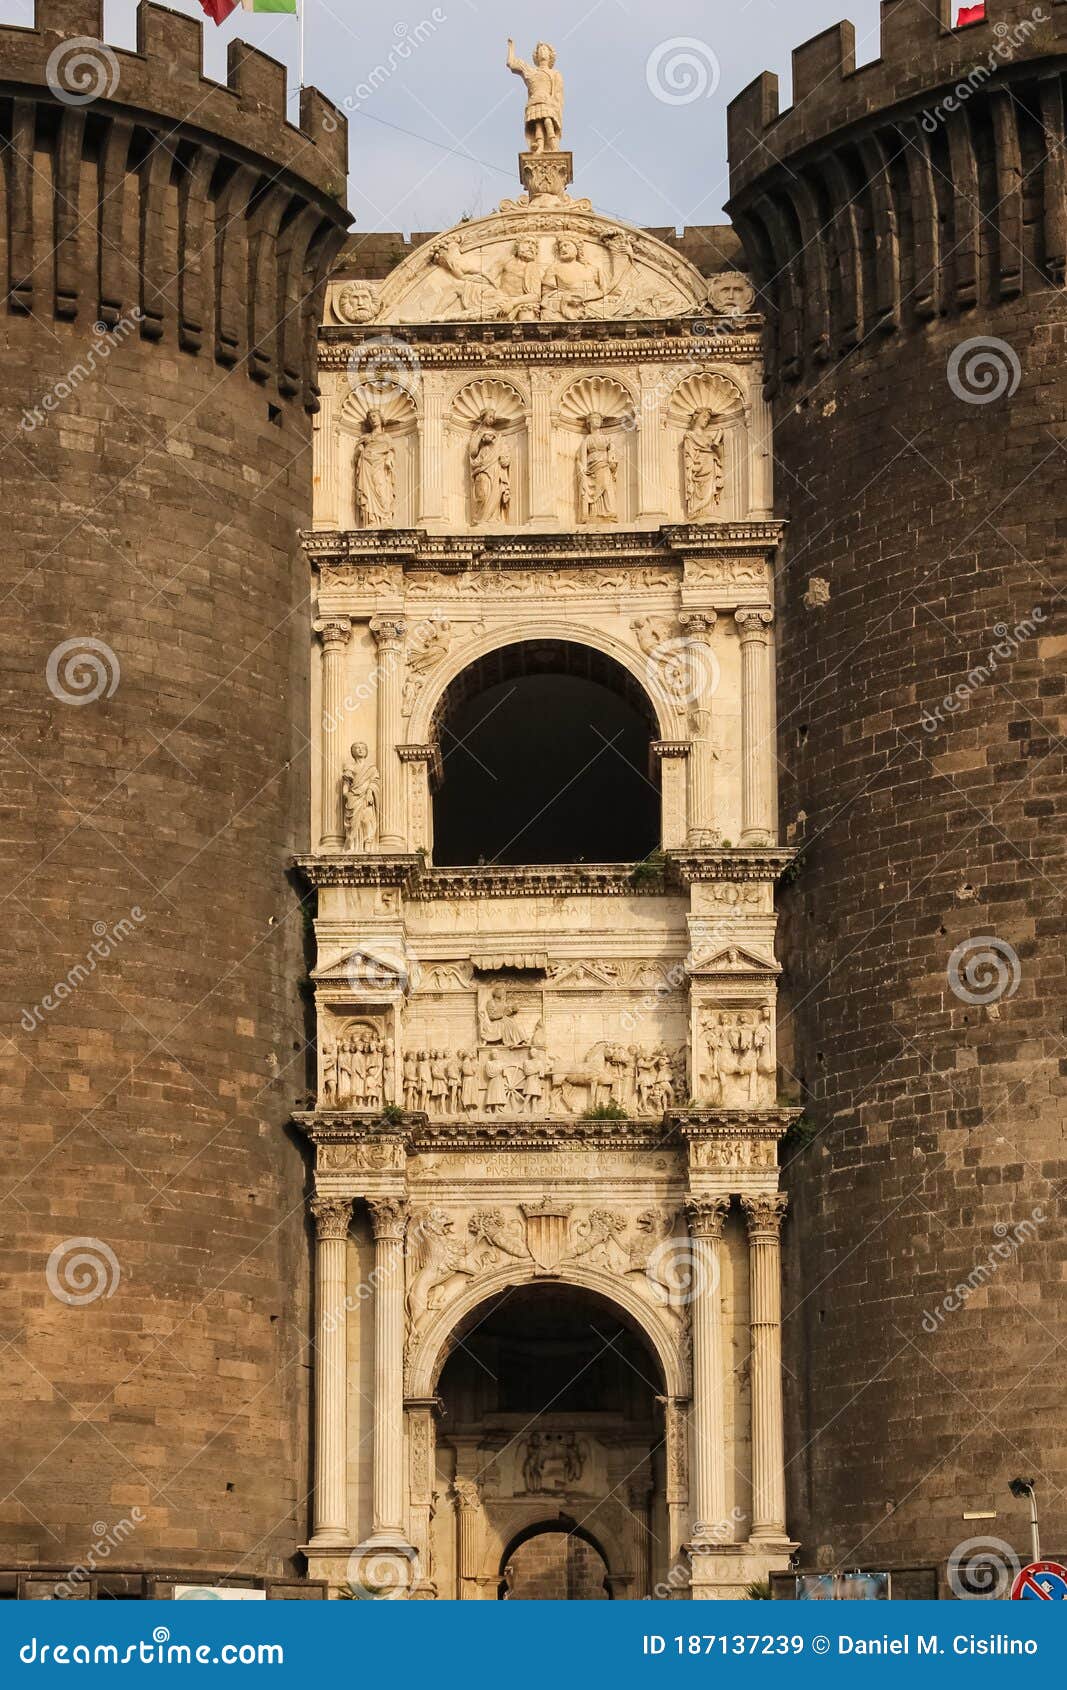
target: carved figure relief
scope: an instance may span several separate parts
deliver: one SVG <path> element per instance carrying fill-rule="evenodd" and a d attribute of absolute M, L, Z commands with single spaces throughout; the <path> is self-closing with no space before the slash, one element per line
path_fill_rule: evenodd
<path fill-rule="evenodd" d="M 716 426 L 712 411 L 705 409 L 695 412 L 683 441 L 684 494 L 686 514 L 694 519 L 708 514 L 718 507 L 724 485 L 723 462 L 723 428 Z"/>
<path fill-rule="evenodd" d="M 341 776 L 341 790 L 345 849 L 354 852 L 372 852 L 377 845 L 379 833 L 380 779 L 376 765 L 367 762 L 368 749 L 365 743 L 357 742 L 351 746 L 351 763 L 346 766 Z"/>
<path fill-rule="evenodd" d="M 701 1017 L 700 1026 L 703 1043 L 702 1061 L 699 1067 L 700 1097 L 711 1105 L 739 1108 L 770 1107 L 775 1103 L 776 1069 L 772 1013 L 769 1007 L 754 1010 L 714 1011 Z"/>
<path fill-rule="evenodd" d="M 536 1431 L 531 1433 L 521 1451 L 523 1491 L 528 1494 L 574 1490 L 579 1484 L 590 1453 L 588 1443 L 574 1432 Z"/>
<path fill-rule="evenodd" d="M 321 1045 L 321 1078 L 320 1095 L 323 1108 L 332 1108 L 377 1111 L 383 1108 L 392 1071 L 393 1046 L 374 1022 L 361 1021 L 347 1026 L 336 1039 L 324 1038 Z"/>
<path fill-rule="evenodd" d="M 449 620 L 443 616 L 435 615 L 427 621 L 421 623 L 416 631 L 414 639 L 407 652 L 407 666 L 409 671 L 421 679 L 440 661 L 447 657 L 451 649 L 453 638 L 453 629 Z"/>
<path fill-rule="evenodd" d="M 499 431 L 495 414 L 487 409 L 472 431 L 468 453 L 470 485 L 471 519 L 475 525 L 505 521 L 509 516 L 511 501 L 511 453 Z"/>
<path fill-rule="evenodd" d="M 588 419 L 586 436 L 579 445 L 576 462 L 577 475 L 578 519 L 581 524 L 618 521 L 617 485 L 619 462 L 610 434 L 603 429 L 603 417 L 593 412 Z"/>
<path fill-rule="evenodd" d="M 365 281 L 346 282 L 335 295 L 335 314 L 339 321 L 350 324 L 363 324 L 372 320 L 377 313 L 378 303 L 374 288 Z"/>
<path fill-rule="evenodd" d="M 513 39 L 508 39 L 507 68 L 523 80 L 528 91 L 524 122 L 527 147 L 530 152 L 558 151 L 562 132 L 564 95 L 562 72 L 556 69 L 555 49 L 545 42 L 537 42 L 531 64 L 516 56 Z"/>
<path fill-rule="evenodd" d="M 690 1161 L 693 1168 L 703 1170 L 768 1170 L 777 1167 L 777 1147 L 773 1140 L 736 1137 L 693 1141 L 690 1146 Z"/>
<path fill-rule="evenodd" d="M 748 277 L 739 271 L 727 271 L 711 277 L 708 282 L 708 302 L 714 310 L 723 315 L 741 315 L 752 310 L 755 299 L 755 291 Z"/>
<path fill-rule="evenodd" d="M 396 451 L 388 432 L 382 411 L 376 408 L 367 412 L 363 433 L 357 445 L 355 459 L 355 500 L 358 525 L 365 528 L 389 526 L 393 522 L 397 498 Z"/>

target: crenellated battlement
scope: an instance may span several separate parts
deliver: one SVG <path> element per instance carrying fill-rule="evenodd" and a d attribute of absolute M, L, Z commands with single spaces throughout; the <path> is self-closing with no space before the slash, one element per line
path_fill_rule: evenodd
<path fill-rule="evenodd" d="M 727 116 L 732 195 L 743 192 L 772 165 L 849 127 L 905 104 L 925 104 L 937 91 L 966 80 L 979 64 L 1004 75 L 1032 60 L 1067 51 L 1067 0 L 986 0 L 985 20 L 954 29 L 949 21 L 960 0 L 881 0 L 880 56 L 856 69 L 855 30 L 850 22 L 840 22 L 794 49 L 792 56 L 793 104 L 780 111 L 778 77 L 763 72 L 730 103 Z"/>
<path fill-rule="evenodd" d="M 284 399 L 302 396 L 309 408 L 316 406 L 312 348 L 325 277 L 346 231 L 347 125 L 339 111 L 314 89 L 301 90 L 300 128 L 287 121 L 286 67 L 239 40 L 230 44 L 226 85 L 203 77 L 201 22 L 145 2 L 137 14 L 137 52 L 117 50 L 101 40 L 102 0 L 37 0 L 35 28 L 0 28 L 0 120 L 6 149 L 7 305 L 13 313 L 112 326 L 132 315 L 143 340 L 168 342 L 191 354 L 207 351 L 223 366 L 241 367 Z"/>
<path fill-rule="evenodd" d="M 988 0 L 985 20 L 959 29 L 948 28 L 949 0 L 882 0 L 881 58 L 856 70 L 853 26 L 841 23 L 797 49 L 794 55 L 794 105 L 780 114 L 776 77 L 764 74 L 729 107 L 732 213 L 759 283 L 768 320 L 768 387 L 808 378 L 828 361 L 898 331 L 1063 283 L 1067 268 L 1067 172 L 1064 161 L 1067 0 Z"/>
<path fill-rule="evenodd" d="M 285 66 L 240 39 L 230 42 L 225 85 L 203 75 L 203 27 L 200 21 L 145 0 L 138 11 L 136 53 L 103 42 L 103 0 L 36 0 L 35 27 L 0 27 L 0 63 L 4 82 L 47 87 L 59 64 L 54 57 L 64 41 L 79 41 L 84 48 L 81 68 L 68 66 L 76 92 L 99 86 L 100 94 L 88 103 L 95 112 L 103 102 L 168 120 L 182 129 L 200 129 L 291 170 L 331 199 L 343 196 L 347 167 L 347 132 L 345 116 L 316 89 L 302 89 L 299 127 L 289 120 Z M 102 53 L 95 57 L 85 43 L 100 41 Z"/>

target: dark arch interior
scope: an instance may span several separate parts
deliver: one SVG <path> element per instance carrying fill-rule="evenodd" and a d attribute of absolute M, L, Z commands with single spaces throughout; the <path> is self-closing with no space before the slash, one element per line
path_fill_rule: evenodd
<path fill-rule="evenodd" d="M 432 733 L 441 749 L 443 775 L 434 800 L 434 862 L 440 866 L 640 861 L 658 846 L 660 830 L 659 794 L 650 778 L 649 745 L 658 730 L 647 696 L 624 668 L 597 651 L 565 641 L 542 641 L 509 646 L 486 655 L 456 677 L 438 706 Z"/>

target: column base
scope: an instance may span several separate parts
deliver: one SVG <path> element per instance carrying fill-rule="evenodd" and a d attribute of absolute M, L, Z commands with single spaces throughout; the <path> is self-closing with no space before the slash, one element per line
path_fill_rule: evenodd
<path fill-rule="evenodd" d="M 427 1586 L 417 1550 L 398 1533 L 377 1533 L 351 1549 L 347 1559 L 347 1583 L 356 1599 L 408 1599 Z"/>
<path fill-rule="evenodd" d="M 704 1542 L 698 1539 L 684 1545 L 690 1564 L 690 1599 L 746 1599 L 750 1585 L 764 1583 L 771 1573 L 787 1570 L 797 1544 L 782 1539 L 774 1544 L 752 1540 L 746 1543 L 720 1543 Z"/>
<path fill-rule="evenodd" d="M 771 847 L 776 843 L 770 829 L 756 828 L 743 830 L 740 836 L 741 845 L 747 847 Z"/>
<path fill-rule="evenodd" d="M 310 1543 L 301 1548 L 307 1562 L 307 1575 L 309 1579 L 326 1581 L 329 1587 L 328 1598 L 334 1600 L 347 1593 L 349 1581 L 349 1570 L 350 1548 L 331 1548 Z"/>

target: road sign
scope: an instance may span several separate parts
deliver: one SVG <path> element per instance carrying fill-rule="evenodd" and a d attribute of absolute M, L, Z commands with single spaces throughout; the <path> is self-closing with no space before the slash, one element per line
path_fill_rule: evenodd
<path fill-rule="evenodd" d="M 1013 1600 L 1031 1599 L 1042 1600 L 1067 1600 L 1067 1566 L 1051 1561 L 1038 1561 L 1025 1566 L 1018 1574 L 1013 1583 L 1010 1595 Z"/>

